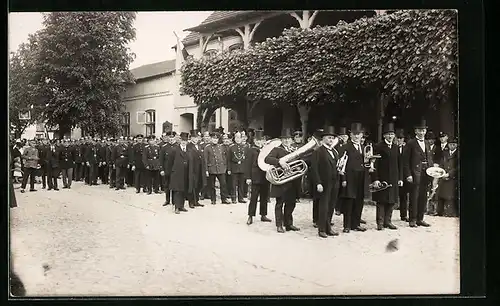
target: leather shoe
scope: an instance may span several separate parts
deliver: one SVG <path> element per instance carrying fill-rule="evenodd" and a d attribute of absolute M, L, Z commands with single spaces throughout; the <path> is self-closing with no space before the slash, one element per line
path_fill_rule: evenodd
<path fill-rule="evenodd" d="M 223 199 L 222 204 L 229 204 L 231 203 L 226 200 L 224 200 Z"/>
<path fill-rule="evenodd" d="M 329 236 L 339 236 L 339 233 L 332 230 L 328 231 L 325 233 Z"/>
<path fill-rule="evenodd" d="M 253 223 L 253 219 L 252 216 L 249 216 L 247 220 L 247 225 L 251 225 Z"/>
<path fill-rule="evenodd" d="M 386 228 L 390 228 L 389 229 L 393 230 L 397 229 L 397 227 L 391 223 L 389 223 L 383 226 Z"/>
<path fill-rule="evenodd" d="M 366 221 L 362 219 L 360 219 L 360 223 L 362 224 L 366 224 Z"/>
<path fill-rule="evenodd" d="M 313 227 L 316 228 L 317 228 L 317 223 L 315 222 L 313 222 Z"/>
<path fill-rule="evenodd" d="M 285 230 L 290 231 L 300 231 L 300 228 L 293 226 L 295 225 L 291 225 L 285 228 L 287 229 Z"/>
<path fill-rule="evenodd" d="M 285 231 L 282 226 L 278 226 L 277 228 L 277 232 L 280 233 L 284 233 Z"/>
<path fill-rule="evenodd" d="M 139 194 L 140 192 L 140 190 L 136 190 L 136 193 Z"/>
<path fill-rule="evenodd" d="M 351 229 L 355 231 L 365 232 L 367 230 L 365 228 L 358 226 L 358 227 Z"/>
<path fill-rule="evenodd" d="M 382 230 L 384 229 L 384 226 L 380 224 L 377 225 L 377 230 L 381 231 Z"/>
<path fill-rule="evenodd" d="M 175 210 L 175 214 L 180 214 L 180 210 L 176 208 Z"/>
<path fill-rule="evenodd" d="M 417 225 L 415 221 L 410 221 L 409 224 L 410 227 L 417 227 Z"/>
<path fill-rule="evenodd" d="M 216 205 L 216 202 L 214 201 L 211 202 L 212 205 Z"/>
<path fill-rule="evenodd" d="M 189 207 L 190 208 L 194 209 L 196 207 L 192 204 L 190 204 Z"/>
<path fill-rule="evenodd" d="M 409 222 L 409 218 L 407 217 L 403 217 L 402 216 L 401 221 Z"/>
<path fill-rule="evenodd" d="M 200 203 L 196 203 L 194 206 L 200 207 L 204 207 L 204 205 Z"/>
<path fill-rule="evenodd" d="M 430 224 L 429 224 L 424 221 L 418 221 L 415 223 L 419 226 L 428 227 L 430 227 Z"/>
<path fill-rule="evenodd" d="M 235 200 L 230 201 L 233 203 L 231 204 L 237 204 L 237 201 Z"/>
<path fill-rule="evenodd" d="M 243 200 L 239 200 L 238 202 L 244 204 L 248 203 L 247 202 Z"/>
<path fill-rule="evenodd" d="M 329 236 L 324 232 L 320 232 L 318 233 L 319 237 L 323 238 L 327 238 Z"/>
<path fill-rule="evenodd" d="M 171 204 L 169 202 L 165 202 L 162 206 L 166 206 Z"/>
<path fill-rule="evenodd" d="M 266 216 L 261 216 L 261 221 L 264 222 L 271 222 L 273 221 Z"/>
<path fill-rule="evenodd" d="M 350 231 L 350 229 L 346 228 L 344 228 L 343 231 L 343 233 L 349 233 Z"/>
<path fill-rule="evenodd" d="M 182 212 L 186 212 L 189 211 L 185 208 L 183 207 L 178 209 Z"/>

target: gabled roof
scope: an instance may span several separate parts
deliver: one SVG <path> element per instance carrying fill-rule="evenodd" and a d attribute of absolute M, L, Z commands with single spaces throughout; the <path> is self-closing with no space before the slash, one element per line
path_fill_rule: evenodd
<path fill-rule="evenodd" d="M 198 27 L 206 25 L 228 19 L 231 19 L 240 15 L 247 14 L 255 11 L 215 11 L 210 15 L 201 23 L 196 27 Z M 191 29 L 186 29 L 189 30 Z"/>
<path fill-rule="evenodd" d="M 135 80 L 139 80 L 166 74 L 175 71 L 175 64 L 176 60 L 168 60 L 165 61 L 144 65 L 130 70 Z"/>

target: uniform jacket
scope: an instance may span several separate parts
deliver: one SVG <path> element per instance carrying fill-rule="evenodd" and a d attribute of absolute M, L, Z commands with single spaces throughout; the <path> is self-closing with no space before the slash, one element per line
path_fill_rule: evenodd
<path fill-rule="evenodd" d="M 98 149 L 99 162 L 102 163 L 106 162 L 106 153 L 107 155 L 106 145 L 102 144 L 97 145 Z"/>
<path fill-rule="evenodd" d="M 34 147 L 29 146 L 23 151 L 22 158 L 24 162 L 24 167 L 27 168 L 37 168 L 38 164 L 39 157 L 38 156 L 38 151 L 39 150 Z"/>
<path fill-rule="evenodd" d="M 157 145 L 146 145 L 144 148 L 142 156 L 142 161 L 145 168 L 149 170 L 161 170 L 160 155 L 160 147 Z"/>
<path fill-rule="evenodd" d="M 76 144 L 74 145 L 71 146 L 71 147 L 73 151 L 74 159 L 75 163 L 80 164 L 82 163 L 83 159 L 83 158 L 80 147 L 81 147 L 80 145 Z"/>
<path fill-rule="evenodd" d="M 106 163 L 110 166 L 112 166 L 114 164 L 113 153 L 114 148 L 114 144 L 110 144 L 106 146 Z"/>
<path fill-rule="evenodd" d="M 271 188 L 270 197 L 283 197 L 285 196 L 296 199 L 301 185 L 301 179 L 297 179 L 281 185 L 275 185 L 271 184 Z M 272 165 L 276 167 L 280 167 L 279 162 L 280 158 L 284 157 L 290 153 L 283 146 L 279 146 L 272 149 L 271 151 L 265 159 L 265 163 Z"/>
<path fill-rule="evenodd" d="M 74 151 L 71 147 L 67 146 L 69 147 L 61 147 L 60 149 L 59 158 L 60 168 L 63 169 L 67 169 L 74 168 L 74 162 L 75 158 L 74 155 Z"/>
<path fill-rule="evenodd" d="M 314 190 L 317 190 L 316 185 L 321 184 L 325 190 L 328 186 L 338 187 L 339 175 L 337 169 L 337 164 L 339 157 L 338 151 L 334 147 L 332 150 L 334 157 L 332 157 L 327 148 L 323 145 L 312 153 L 311 162 L 311 167 L 310 178 L 312 181 L 312 186 Z"/>
<path fill-rule="evenodd" d="M 444 149 L 441 148 L 441 144 L 439 143 L 437 143 L 434 155 L 434 159 L 432 159 L 438 163 L 439 163 L 442 161 L 443 157 L 449 150 L 448 144 L 445 145 Z"/>
<path fill-rule="evenodd" d="M 87 161 L 87 157 L 86 155 L 87 151 L 87 147 L 91 144 L 86 143 L 82 143 L 79 148 L 80 150 L 81 156 L 82 158 L 82 162 L 86 163 L 85 162 Z"/>
<path fill-rule="evenodd" d="M 127 145 L 125 144 L 118 144 L 113 148 L 112 155 L 112 159 L 116 167 L 127 167 L 128 165 L 128 155 L 129 151 Z"/>
<path fill-rule="evenodd" d="M 143 155 L 144 149 L 146 145 L 143 143 L 137 143 L 133 145 L 131 153 L 133 154 L 129 157 L 130 162 L 129 163 L 133 166 L 134 166 L 138 169 L 145 169 L 145 166 L 143 160 Z"/>
<path fill-rule="evenodd" d="M 252 179 L 252 184 L 269 184 L 266 178 L 266 172 L 262 171 L 258 165 L 258 156 L 261 150 L 257 147 L 253 147 L 249 149 L 249 152 L 245 162 L 246 166 L 245 179 Z"/>
<path fill-rule="evenodd" d="M 357 150 L 353 143 L 349 140 L 342 148 L 340 158 L 344 155 L 344 152 L 347 152 L 348 159 L 347 162 L 344 175 L 341 175 L 340 181 L 347 181 L 347 187 L 341 187 L 340 195 L 345 198 L 356 198 L 357 194 L 357 190 L 358 186 L 354 183 L 353 178 L 356 172 L 366 173 L 366 169 L 364 166 L 364 155 Z M 364 146 L 360 144 L 361 148 L 361 152 L 364 152 Z M 363 186 L 363 191 L 365 188 Z"/>
<path fill-rule="evenodd" d="M 225 150 L 223 145 L 218 144 L 216 145 L 213 144 L 206 147 L 204 151 L 205 171 L 207 171 L 211 174 L 224 174 L 227 172 L 228 168 L 227 151 Z"/>
<path fill-rule="evenodd" d="M 181 148 L 179 144 L 172 149 L 168 158 L 168 167 L 167 171 L 170 175 L 170 180 L 169 187 L 171 191 L 194 192 L 194 186 L 193 155 L 189 153 L 187 147 L 185 153 Z"/>
<path fill-rule="evenodd" d="M 439 180 L 439 186 L 437 191 L 438 193 L 438 197 L 443 199 L 450 200 L 456 199 L 458 191 L 457 188 L 457 182 L 459 165 L 458 156 L 458 149 L 451 155 L 448 149 L 443 155 L 440 165 L 449 174 L 449 178 L 443 178 Z"/>
<path fill-rule="evenodd" d="M 192 155 L 193 163 L 194 186 L 199 189 L 206 185 L 207 181 L 206 180 L 204 160 L 203 151 L 201 151 L 201 147 L 192 143 L 188 143 L 187 148 Z"/>
<path fill-rule="evenodd" d="M 374 166 L 376 170 L 370 174 L 372 183 L 377 180 L 381 182 L 385 181 L 393 186 L 392 187 L 376 192 L 372 194 L 372 199 L 377 202 L 395 204 L 399 196 L 398 181 L 403 179 L 403 174 L 402 169 L 399 165 L 399 148 L 394 142 L 390 149 L 388 145 L 384 140 L 373 146 L 374 155 L 380 154 L 382 158 L 376 159 Z"/>
<path fill-rule="evenodd" d="M 247 157 L 249 153 L 249 148 L 246 146 L 242 144 L 234 144 L 228 148 L 228 156 L 227 154 L 228 162 L 228 170 L 230 170 L 232 174 L 233 173 L 245 173 L 245 160 Z"/>
<path fill-rule="evenodd" d="M 53 168 L 59 168 L 59 158 L 60 150 L 58 147 L 54 146 L 48 146 L 46 153 L 47 154 L 46 156 L 49 168 L 55 169 Z"/>
<path fill-rule="evenodd" d="M 426 175 L 424 168 L 428 167 L 433 166 L 432 153 L 427 142 L 425 142 L 425 152 L 423 151 L 418 143 L 416 138 L 409 140 L 405 147 L 403 154 L 403 176 L 405 180 L 410 176 L 414 177 L 413 178 L 413 183 L 418 184 L 422 175 Z M 424 161 L 427 161 L 427 165 L 421 163 Z"/>
<path fill-rule="evenodd" d="M 88 144 L 90 145 L 87 145 L 85 155 L 85 160 L 87 163 L 88 161 L 90 165 L 94 165 L 98 164 L 101 160 L 100 159 L 99 153 L 99 149 L 96 145 L 92 144 Z"/>

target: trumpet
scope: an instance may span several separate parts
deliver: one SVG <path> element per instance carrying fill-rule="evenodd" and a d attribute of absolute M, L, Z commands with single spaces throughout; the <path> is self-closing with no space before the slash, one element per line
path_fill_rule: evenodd
<path fill-rule="evenodd" d="M 342 174 L 345 174 L 346 167 L 348 159 L 347 152 L 345 151 L 343 155 L 337 162 L 337 171 Z"/>
<path fill-rule="evenodd" d="M 369 172 L 374 172 L 375 170 L 374 164 L 376 159 L 379 158 L 381 158 L 381 155 L 374 155 L 373 152 L 373 148 L 372 144 L 369 144 L 364 147 L 364 166 L 367 168 L 369 168 Z"/>

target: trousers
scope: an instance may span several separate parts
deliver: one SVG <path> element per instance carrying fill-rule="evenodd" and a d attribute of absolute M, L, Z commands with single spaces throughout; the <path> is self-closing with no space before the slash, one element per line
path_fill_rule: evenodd
<path fill-rule="evenodd" d="M 268 204 L 267 201 L 269 193 L 270 187 L 266 181 L 264 184 L 252 184 L 250 201 L 248 209 L 248 216 L 256 216 L 257 201 L 258 197 L 260 202 L 259 212 L 261 216 L 267 216 L 267 208 Z"/>

